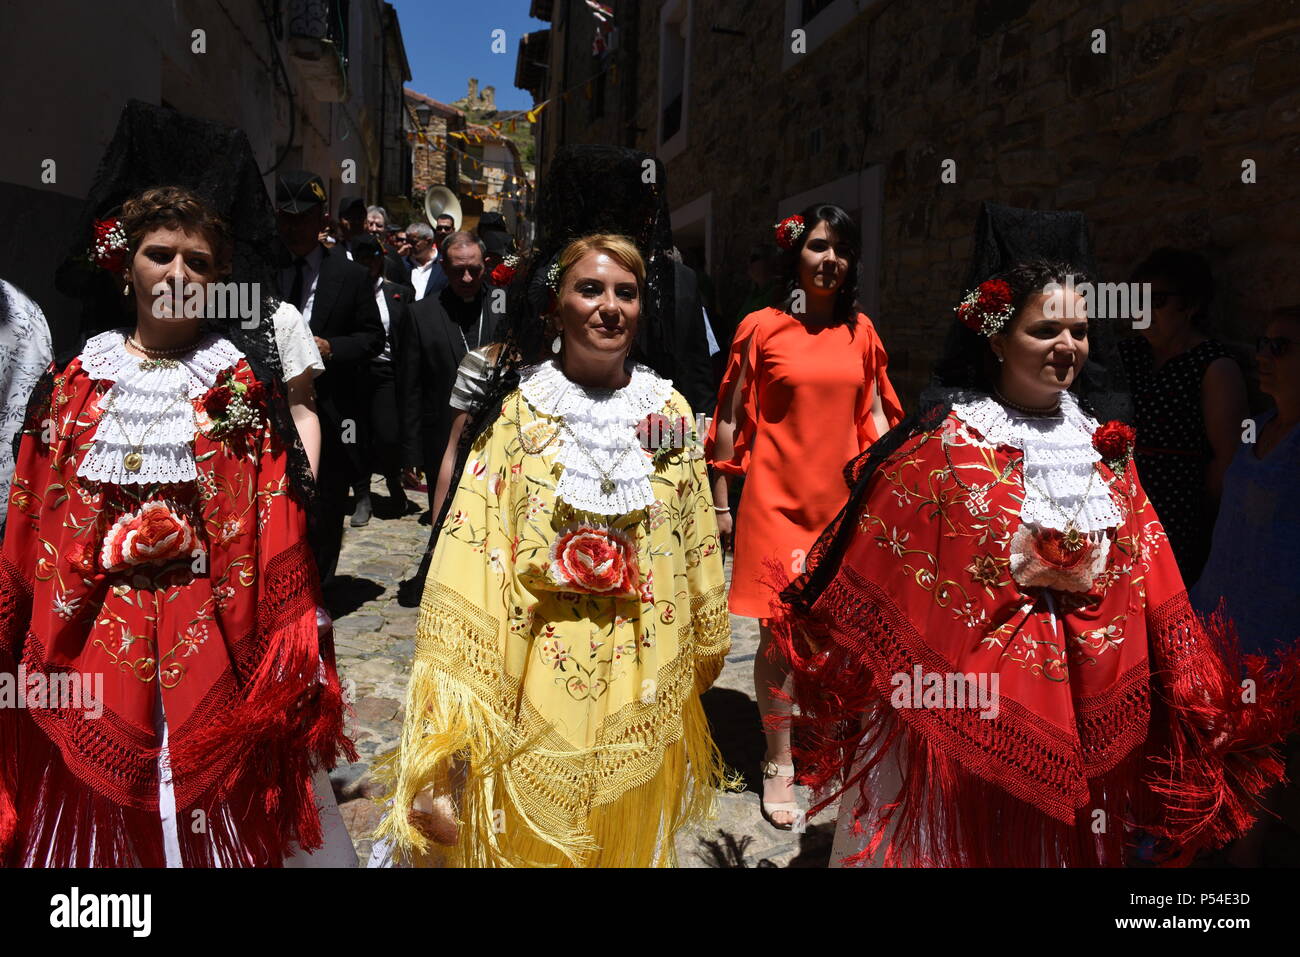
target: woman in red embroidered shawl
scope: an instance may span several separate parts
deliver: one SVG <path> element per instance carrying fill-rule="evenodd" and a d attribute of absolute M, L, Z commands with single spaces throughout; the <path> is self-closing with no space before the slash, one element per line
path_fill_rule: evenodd
<path fill-rule="evenodd" d="M 806 574 L 784 593 L 797 613 L 783 644 L 795 667 L 797 695 L 813 741 L 800 763 L 807 781 L 824 794 L 819 809 L 842 795 L 833 864 L 976 866 L 1119 865 L 1143 834 L 1137 855 L 1168 860 L 1240 833 L 1254 816 L 1254 794 L 1281 770 L 1264 748 L 1282 734 L 1269 704 L 1243 705 L 1235 671 L 1190 609 L 1176 563 L 1132 463 L 1132 430 L 1116 421 L 1100 427 L 1088 408 L 1089 349 L 1098 332 L 1113 356 L 1104 324 L 1088 322 L 1084 301 L 1071 290 L 1043 291 L 1078 270 L 1038 263 L 1018 265 L 964 298 L 940 382 L 953 388 L 852 465 L 856 487 L 849 504 L 816 544 Z"/>
<path fill-rule="evenodd" d="M 132 325 L 93 336 L 75 360 L 50 374 L 31 405 L 18 456 L 0 570 L 0 676 L 48 686 L 50 695 L 27 695 L 26 707 L 0 709 L 0 861 L 18 866 L 278 866 L 288 854 L 323 843 L 312 778 L 343 746 L 340 691 L 329 644 L 317 635 L 318 586 L 307 542 L 301 471 L 288 453 L 296 444 L 278 381 L 261 366 L 273 344 L 270 303 L 264 301 L 263 339 L 197 316 L 173 296 L 176 278 L 199 296 L 228 267 L 232 245 L 226 224 L 188 189 L 165 187 L 146 191 L 123 204 L 121 221 L 98 223 L 91 257 L 115 277 Z M 60 675 L 90 694 L 55 696 Z"/>

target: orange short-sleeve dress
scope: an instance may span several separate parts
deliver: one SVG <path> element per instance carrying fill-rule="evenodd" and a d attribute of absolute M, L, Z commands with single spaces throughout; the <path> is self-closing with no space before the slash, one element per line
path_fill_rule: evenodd
<path fill-rule="evenodd" d="M 875 388 L 879 387 L 882 407 L 891 427 L 903 418 L 903 410 L 886 372 L 887 354 L 869 318 L 860 312 L 852 332 L 845 324 L 811 331 L 801 320 L 774 307 L 746 315 L 736 330 L 718 400 L 721 409 L 748 368 L 739 403 L 733 455 L 721 460 L 715 456 L 716 417 L 707 437 L 706 456 L 710 465 L 722 472 L 746 477 L 743 505 L 737 519 L 733 573 L 729 603 L 732 614 L 768 619 L 773 596 L 767 562 L 775 560 L 791 578 L 802 571 L 802 560 L 818 536 L 848 499 L 842 468 L 879 438 L 871 413 Z"/>

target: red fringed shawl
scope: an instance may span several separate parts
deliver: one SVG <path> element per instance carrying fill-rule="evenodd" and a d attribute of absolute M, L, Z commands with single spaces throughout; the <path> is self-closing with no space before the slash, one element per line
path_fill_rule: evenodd
<path fill-rule="evenodd" d="M 107 382 L 92 380 L 75 359 L 57 380 L 51 404 L 30 422 L 18 457 L 0 569 L 0 676 L 61 675 L 103 677 L 102 717 L 60 701 L 29 700 L 24 708 L 0 708 L 0 862 L 12 866 L 161 866 L 165 860 L 159 805 L 160 706 L 166 717 L 182 862 L 187 866 L 278 866 L 294 843 L 307 851 L 321 846 L 322 836 L 311 784 L 313 767 L 332 767 L 340 748 L 355 759 L 342 728 L 343 705 L 330 642 L 319 639 L 316 620 L 319 589 L 302 506 L 287 487 L 285 452 L 263 414 L 255 428 L 216 439 L 201 430 L 193 442 L 199 480 L 186 484 L 117 486 L 77 478 L 78 465 L 93 441 Z M 148 512 L 163 523 L 179 518 L 184 553 L 167 560 L 141 561 L 148 536 L 132 543 L 117 520 Z M 242 359 L 233 374 L 247 386 L 255 380 Z M 201 398 L 194 403 L 201 424 L 206 422 Z"/>
<path fill-rule="evenodd" d="M 962 866 L 1118 865 L 1139 858 L 1168 861 L 1241 834 L 1255 817 L 1254 795 L 1281 777 L 1281 767 L 1266 746 L 1283 738 L 1295 693 L 1263 680 L 1257 700 L 1246 700 L 1224 628 L 1205 624 L 1192 611 L 1163 530 L 1130 465 L 1120 476 L 1098 464 L 1125 521 L 1111 534 L 1109 562 L 1087 594 L 1020 587 L 1010 573 L 1011 539 L 1019 525 L 1023 485 L 1018 468 L 992 489 L 987 510 L 968 507 L 969 494 L 954 481 L 937 430 L 911 439 L 876 472 L 862 508 L 840 518 L 857 526 L 842 563 L 807 617 L 776 618 L 779 645 L 793 665 L 806 747 L 796 748 L 802 779 L 824 795 L 814 813 L 842 796 L 852 802 L 867 847 L 856 862 L 879 856 L 887 864 Z M 994 483 L 1019 450 L 961 444 L 950 446 L 950 457 L 969 487 Z M 919 673 L 923 689 L 958 673 L 998 687 L 996 714 L 970 698 L 929 707 L 911 689 Z M 870 777 L 888 761 L 902 761 L 901 788 L 882 795 Z"/>

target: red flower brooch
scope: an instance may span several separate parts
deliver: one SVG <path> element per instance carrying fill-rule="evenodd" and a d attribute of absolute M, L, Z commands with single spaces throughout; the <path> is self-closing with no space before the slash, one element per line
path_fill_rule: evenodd
<path fill-rule="evenodd" d="M 155 501 L 145 503 L 140 510 L 120 516 L 105 537 L 99 560 L 107 572 L 120 571 L 135 565 L 164 562 L 179 558 L 188 558 L 198 541 L 195 531 L 186 519 L 171 510 L 166 503 Z"/>
<path fill-rule="evenodd" d="M 641 447 L 652 459 L 655 464 L 659 465 L 670 457 L 686 448 L 692 437 L 692 425 L 686 417 L 680 416 L 673 419 L 660 413 L 651 413 L 639 422 L 636 428 Z"/>
<path fill-rule="evenodd" d="M 265 401 L 265 390 L 260 382 L 245 384 L 229 374 L 224 381 L 209 391 L 202 401 L 204 411 L 212 423 L 210 435 L 217 436 L 254 429 L 260 422 L 259 409 Z"/>
<path fill-rule="evenodd" d="M 1136 436 L 1135 430 L 1126 424 L 1117 420 L 1112 420 L 1098 427 L 1093 436 L 1092 444 L 1103 460 L 1112 471 L 1118 475 L 1123 473 L 1134 452 Z"/>
<path fill-rule="evenodd" d="M 802 216 L 797 214 L 788 217 L 775 225 L 775 238 L 778 245 L 783 249 L 792 249 L 797 241 L 802 235 L 806 227 Z"/>
<path fill-rule="evenodd" d="M 985 336 L 990 336 L 1002 330 L 1015 313 L 1012 304 L 1012 290 L 1004 280 L 987 280 L 963 297 L 956 310 L 959 321 L 969 328 Z"/>
<path fill-rule="evenodd" d="M 1097 577 L 1105 570 L 1110 550 L 1109 540 L 1103 537 L 1099 541 L 1083 536 L 1076 530 L 1068 532 L 1022 524 L 1013 535 L 1009 545 L 1009 567 L 1014 581 L 1025 587 L 1040 587 L 1087 594 Z"/>
<path fill-rule="evenodd" d="M 111 218 L 104 220 L 96 220 L 93 225 L 94 237 L 89 254 L 92 262 L 116 275 L 120 275 L 125 267 L 128 248 L 126 235 L 119 219 Z"/>
<path fill-rule="evenodd" d="M 561 531 L 550 549 L 549 575 L 553 583 L 568 590 L 614 597 L 640 597 L 635 548 L 628 537 L 612 529 L 592 525 L 580 524 Z"/>

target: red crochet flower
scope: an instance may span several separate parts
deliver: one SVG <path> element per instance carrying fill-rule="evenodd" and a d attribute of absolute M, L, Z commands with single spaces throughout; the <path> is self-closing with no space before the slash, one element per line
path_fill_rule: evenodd
<path fill-rule="evenodd" d="M 228 385 L 220 385 L 209 391 L 203 400 L 204 410 L 214 419 L 223 417 L 233 398 L 233 392 Z"/>
<path fill-rule="evenodd" d="M 627 537 L 611 529 L 584 524 L 569 528 L 559 535 L 550 550 L 550 577 L 555 584 L 581 592 L 623 597 L 639 597 L 635 548 Z"/>
<path fill-rule="evenodd" d="M 1037 553 L 1042 560 L 1053 568 L 1064 571 L 1072 570 L 1078 567 L 1087 559 L 1091 557 L 1087 548 L 1076 545 L 1072 547 L 1065 534 L 1056 529 L 1042 529 L 1036 537 Z"/>
<path fill-rule="evenodd" d="M 805 221 L 801 215 L 796 214 L 786 218 L 777 224 L 775 228 L 775 238 L 778 245 L 782 248 L 787 250 L 792 249 L 805 228 Z"/>
<path fill-rule="evenodd" d="M 1098 427 L 1093 436 L 1093 446 L 1108 464 L 1125 462 L 1132 455 L 1136 437 L 1135 429 L 1117 420 L 1112 420 Z"/>
<path fill-rule="evenodd" d="M 105 537 L 100 556 L 101 563 L 108 572 L 119 571 L 134 565 L 168 561 L 180 557 L 188 557 L 198 540 L 193 529 L 185 518 L 173 512 L 165 502 L 147 502 L 139 511 L 123 515 L 116 522 Z"/>

